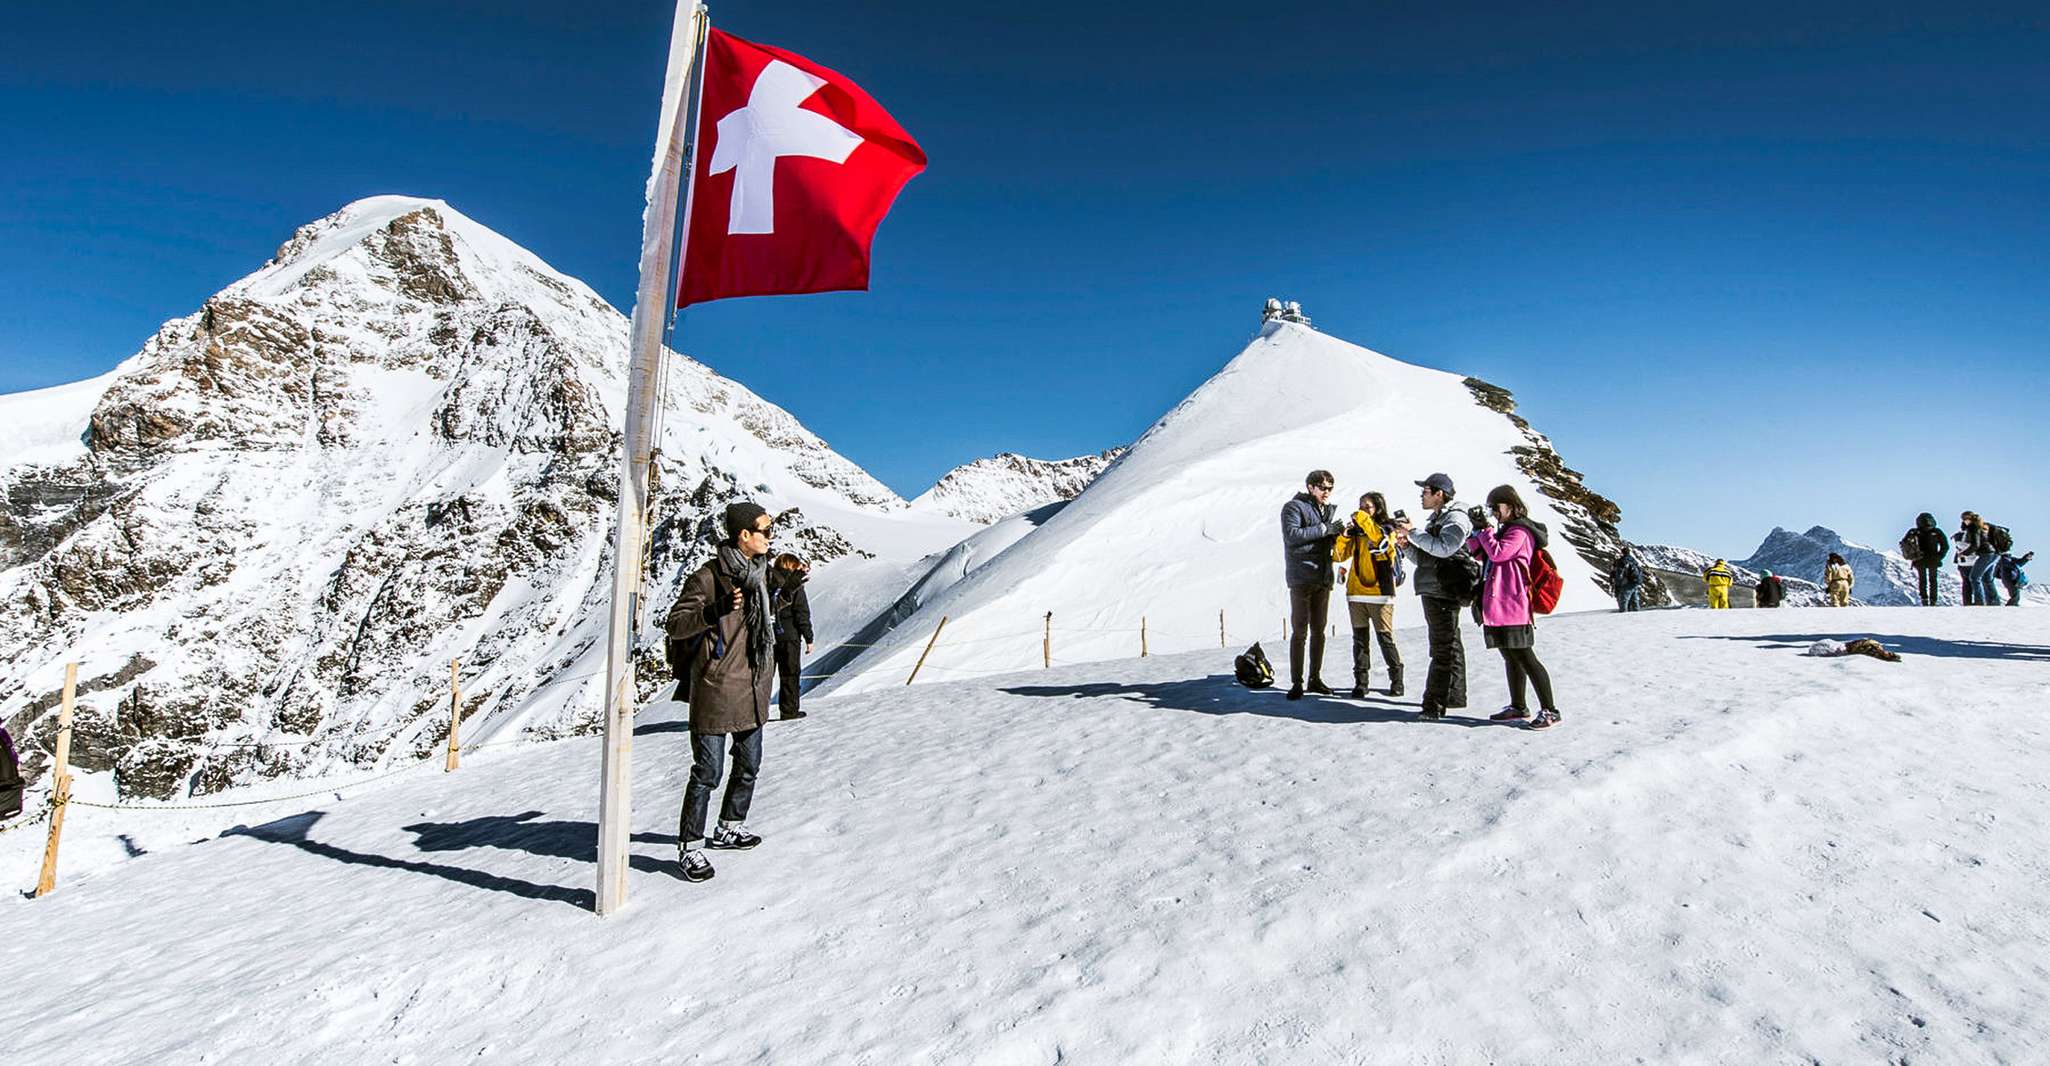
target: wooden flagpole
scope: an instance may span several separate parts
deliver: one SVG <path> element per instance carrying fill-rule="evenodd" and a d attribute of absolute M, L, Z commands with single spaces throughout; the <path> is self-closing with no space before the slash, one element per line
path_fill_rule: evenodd
<path fill-rule="evenodd" d="M 679 0 L 672 32 L 656 146 L 646 197 L 638 290 L 630 327 L 631 348 L 614 555 L 614 580 L 610 615 L 598 827 L 598 854 L 595 911 L 603 917 L 626 905 L 631 806 L 631 744 L 637 699 L 632 658 L 641 584 L 653 433 L 653 403 L 663 357 L 663 333 L 675 296 L 670 277 L 675 255 L 678 192 L 685 170 L 686 139 L 695 129 L 695 110 L 691 106 L 691 86 L 700 69 L 708 17 L 700 0 Z"/>

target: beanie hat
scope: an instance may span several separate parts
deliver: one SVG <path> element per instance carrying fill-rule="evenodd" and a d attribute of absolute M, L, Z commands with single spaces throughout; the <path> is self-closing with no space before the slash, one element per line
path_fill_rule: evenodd
<path fill-rule="evenodd" d="M 727 505 L 724 514 L 724 525 L 728 541 L 736 540 L 742 531 L 753 527 L 757 519 L 769 513 L 760 504 L 750 501 L 741 501 Z"/>

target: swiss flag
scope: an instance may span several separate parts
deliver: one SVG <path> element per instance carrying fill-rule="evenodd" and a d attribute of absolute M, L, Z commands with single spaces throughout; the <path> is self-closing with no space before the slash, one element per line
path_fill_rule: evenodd
<path fill-rule="evenodd" d="M 846 77 L 786 50 L 753 43 L 711 28 L 706 43 L 699 132 L 678 307 L 729 297 L 867 289 L 872 236 L 902 187 L 926 165 L 925 153 L 876 101 Z"/>

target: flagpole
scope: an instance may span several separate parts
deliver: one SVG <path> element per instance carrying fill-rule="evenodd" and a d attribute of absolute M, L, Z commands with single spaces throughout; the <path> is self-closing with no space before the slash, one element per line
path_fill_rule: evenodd
<path fill-rule="evenodd" d="M 608 634 L 595 910 L 600 917 L 619 911 L 626 903 L 631 810 L 631 745 L 637 698 L 634 683 L 633 648 L 641 585 L 651 457 L 654 446 L 652 405 L 662 364 L 664 327 L 675 296 L 670 280 L 677 224 L 677 196 L 684 163 L 686 131 L 694 128 L 689 89 L 702 60 L 706 10 L 700 0 L 678 0 L 665 76 L 662 111 L 646 197 L 638 289 L 630 326 L 631 347 L 617 509 L 613 583 Z"/>

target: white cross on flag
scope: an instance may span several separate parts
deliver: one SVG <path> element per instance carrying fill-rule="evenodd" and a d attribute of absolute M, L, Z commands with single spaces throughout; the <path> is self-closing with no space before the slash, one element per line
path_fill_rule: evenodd
<path fill-rule="evenodd" d="M 698 147 L 677 306 L 739 296 L 867 289 L 871 238 L 899 191 L 927 162 L 922 150 L 880 105 L 847 78 L 786 50 L 752 43 L 711 28 L 705 46 Z"/>

